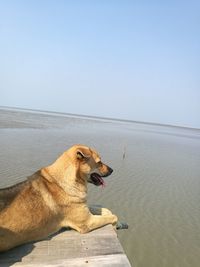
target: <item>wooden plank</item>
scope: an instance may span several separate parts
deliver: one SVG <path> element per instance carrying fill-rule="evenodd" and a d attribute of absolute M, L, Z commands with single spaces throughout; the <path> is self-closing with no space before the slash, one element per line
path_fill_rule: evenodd
<path fill-rule="evenodd" d="M 46 263 L 46 260 L 42 263 L 36 263 L 38 264 L 33 263 L 21 262 L 17 262 L 14 264 L 5 265 L 1 265 L 1 267 L 11 267 L 9 266 L 16 267 L 31 267 L 35 266 L 40 267 L 80 267 L 98 267 L 131 267 L 131 266 L 125 254 L 120 255 L 116 254 L 117 255 L 111 255 L 92 257 L 78 258 L 61 260 L 58 262 Z"/>
<path fill-rule="evenodd" d="M 74 230 L 63 231 L 48 238 L 48 239 L 24 245 L 13 249 L 7 252 L 0 254 L 0 266 L 3 267 L 13 266 L 11 267 L 30 266 L 77 266 L 127 266 L 131 266 L 126 256 L 114 230 L 110 224 L 106 226 L 86 234 L 80 234 Z"/>

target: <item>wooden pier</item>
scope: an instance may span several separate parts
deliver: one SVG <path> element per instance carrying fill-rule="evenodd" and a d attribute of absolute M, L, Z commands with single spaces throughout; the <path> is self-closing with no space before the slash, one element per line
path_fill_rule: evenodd
<path fill-rule="evenodd" d="M 86 234 L 80 234 L 73 230 L 66 230 L 52 236 L 45 240 L 24 245 L 13 249 L 8 252 L 0 253 L 0 267 L 30 267 L 41 267 L 45 266 L 52 267 L 80 267 L 84 266 L 91 267 L 129 267 L 131 266 L 126 255 L 125 255 L 122 247 L 117 237 L 117 234 L 111 225 L 108 225 Z"/>

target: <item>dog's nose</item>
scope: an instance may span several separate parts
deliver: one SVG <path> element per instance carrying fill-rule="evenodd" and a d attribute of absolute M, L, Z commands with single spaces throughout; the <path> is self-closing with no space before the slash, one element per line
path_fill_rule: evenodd
<path fill-rule="evenodd" d="M 112 168 L 108 167 L 109 174 L 112 174 L 113 170 Z"/>

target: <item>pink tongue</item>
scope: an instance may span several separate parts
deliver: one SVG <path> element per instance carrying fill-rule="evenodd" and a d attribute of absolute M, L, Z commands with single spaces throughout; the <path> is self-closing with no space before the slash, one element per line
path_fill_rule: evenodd
<path fill-rule="evenodd" d="M 104 188 L 106 185 L 104 180 L 100 177 L 99 179 L 101 183 L 102 188 Z"/>

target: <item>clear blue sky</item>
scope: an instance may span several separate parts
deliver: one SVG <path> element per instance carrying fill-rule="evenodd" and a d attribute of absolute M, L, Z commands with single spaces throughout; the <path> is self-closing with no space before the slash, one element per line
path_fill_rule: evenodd
<path fill-rule="evenodd" d="M 91 115 L 186 126 L 200 128 L 200 1 L 161 1 L 95 0 L 47 1 L 41 0 L 23 1 L 5 0 L 0 2 L 0 105 L 66 112 L 71 113 Z"/>

